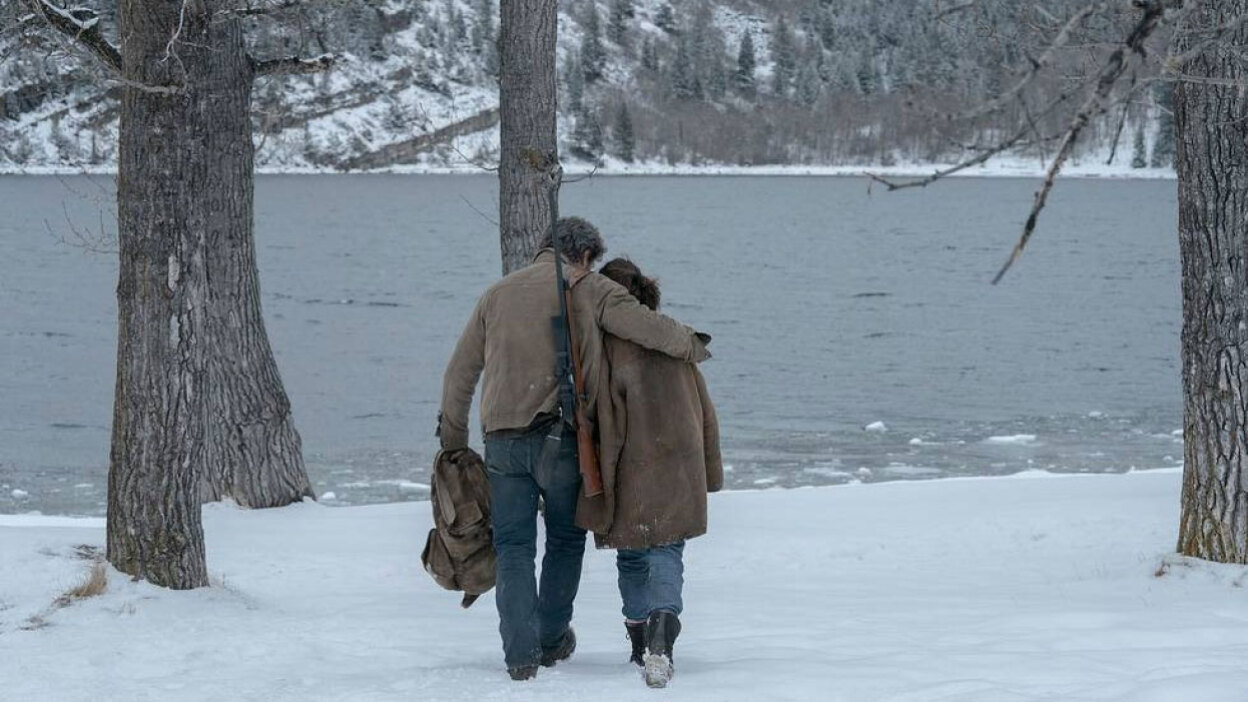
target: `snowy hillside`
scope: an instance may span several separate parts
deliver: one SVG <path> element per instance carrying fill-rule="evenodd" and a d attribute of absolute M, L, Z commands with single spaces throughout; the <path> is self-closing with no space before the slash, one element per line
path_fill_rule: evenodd
<path fill-rule="evenodd" d="M 102 596 L 56 601 L 80 580 L 104 541 L 101 521 L 0 515 L 0 697 L 24 702 L 153 699 L 169 702 L 221 700 L 653 700 L 657 694 L 706 701 L 985 702 L 1059 700 L 1063 702 L 1240 702 L 1248 685 L 1248 606 L 1243 597 L 1244 567 L 1215 566 L 1168 555 L 1173 549 L 1180 474 L 1169 470 L 1114 476 L 1053 476 L 1035 472 L 1004 478 L 719 494 L 711 497 L 710 533 L 687 547 L 684 630 L 675 648 L 676 676 L 666 694 L 647 690 L 627 658 L 611 551 L 589 553 L 574 620 L 580 645 L 572 658 L 527 683 L 512 683 L 503 670 L 492 593 L 464 612 L 456 594 L 438 589 L 420 569 L 419 554 L 430 519 L 428 502 L 338 509 L 307 504 L 281 510 L 249 512 L 218 505 L 205 510 L 209 565 L 215 586 L 190 593 L 163 591 L 112 572 Z"/>
<path fill-rule="evenodd" d="M 1009 0 L 972 15 L 941 16 L 939 3 L 724 0 L 682 4 L 662 0 L 566 0 L 561 3 L 559 38 L 561 151 L 571 163 L 634 172 L 714 166 L 890 166 L 955 161 L 983 145 L 1017 114 L 964 122 L 931 119 L 988 99 L 1018 77 L 1008 69 L 1045 38 L 1049 20 L 1074 0 L 1060 0 L 1037 21 L 1021 0 Z M 350 3 L 313 4 L 298 18 L 248 20 L 254 56 L 333 52 L 341 59 L 328 75 L 259 79 L 254 92 L 258 165 L 265 170 L 471 169 L 492 164 L 497 158 L 497 0 L 361 0 Z M 0 10 L 0 29 L 21 24 L 16 31 L 0 31 L 0 170 L 108 169 L 115 163 L 119 89 L 67 40 L 34 32 L 14 2 Z M 1144 163 L 1167 169 L 1171 155 L 1162 97 L 1148 94 L 1120 117 L 1103 119 L 1088 137 L 1085 153 L 1105 154 L 1118 141 L 1117 163 L 1128 168 L 1142 139 Z M 101 12 L 106 33 L 113 33 L 115 0 L 90 0 Z M 1049 132 L 1059 132 L 1065 117 L 1055 113 L 1036 126 Z M 1015 161 L 1039 161 L 1044 148 L 1015 155 Z M 1055 86 L 1037 85 L 1040 96 Z"/>

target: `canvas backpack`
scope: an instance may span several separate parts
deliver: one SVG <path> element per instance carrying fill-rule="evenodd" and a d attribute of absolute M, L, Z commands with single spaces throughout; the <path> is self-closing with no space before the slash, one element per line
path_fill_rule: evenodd
<path fill-rule="evenodd" d="M 425 569 L 439 585 L 446 589 L 465 592 L 461 605 L 466 609 L 481 595 L 494 587 L 496 575 L 496 557 L 493 545 L 489 508 L 489 486 L 482 457 L 471 449 L 440 451 L 435 459 L 431 485 L 431 501 L 435 527 L 430 530 L 421 558 Z"/>

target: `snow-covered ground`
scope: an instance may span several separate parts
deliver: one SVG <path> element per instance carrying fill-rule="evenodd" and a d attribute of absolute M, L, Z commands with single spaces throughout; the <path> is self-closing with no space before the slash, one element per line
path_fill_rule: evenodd
<path fill-rule="evenodd" d="M 74 547 L 102 544 L 101 521 L 0 515 L 0 700 L 128 700 L 646 700 L 662 694 L 681 700 L 1011 701 L 1242 702 L 1248 689 L 1248 570 L 1191 562 L 1168 555 L 1173 547 L 1180 474 L 1166 470 L 1113 476 L 1054 477 L 1034 472 L 1003 479 L 971 479 L 718 494 L 711 499 L 711 533 L 688 547 L 685 630 L 677 646 L 677 676 L 665 694 L 647 690 L 628 663 L 610 551 L 589 554 L 575 621 L 581 645 L 572 659 L 526 683 L 512 683 L 503 672 L 492 596 L 465 611 L 420 570 L 418 555 L 430 520 L 428 502 L 339 509 L 307 504 L 276 511 L 250 512 L 212 505 L 205 515 L 213 588 L 176 594 L 112 574 L 106 594 L 56 610 L 49 605 L 88 570 Z M 42 617 L 46 625 L 27 631 L 32 617 Z"/>

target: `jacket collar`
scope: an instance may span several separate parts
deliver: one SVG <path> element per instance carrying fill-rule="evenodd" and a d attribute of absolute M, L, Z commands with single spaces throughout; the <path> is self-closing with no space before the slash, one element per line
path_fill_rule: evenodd
<path fill-rule="evenodd" d="M 592 271 L 584 268 L 577 264 L 569 262 L 566 257 L 563 259 L 565 272 L 564 274 L 570 286 L 574 286 Z M 540 250 L 535 254 L 532 260 L 533 264 L 542 263 L 554 263 L 555 252 L 553 248 L 548 247 Z"/>

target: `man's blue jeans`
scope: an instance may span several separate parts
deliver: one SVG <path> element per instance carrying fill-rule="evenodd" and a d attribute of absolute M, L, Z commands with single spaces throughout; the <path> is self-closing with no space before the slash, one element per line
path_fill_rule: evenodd
<path fill-rule="evenodd" d="M 581 575 L 586 533 L 574 524 L 578 490 L 581 484 L 577 459 L 575 434 L 565 431 L 558 453 L 543 464 L 543 450 L 549 431 L 536 431 L 506 438 L 485 438 L 485 461 L 489 480 L 493 537 L 497 558 L 496 600 L 507 667 L 538 665 L 542 648 L 553 649 L 559 645 L 570 622 Z M 535 577 L 538 496 L 545 502 L 546 544 L 539 589 Z"/>
<path fill-rule="evenodd" d="M 617 563 L 619 590 L 623 601 L 623 615 L 629 621 L 645 621 L 653 611 L 665 610 L 677 615 L 683 611 L 682 589 L 683 585 L 683 553 L 685 541 L 638 550 L 621 549 L 617 553 Z"/>

